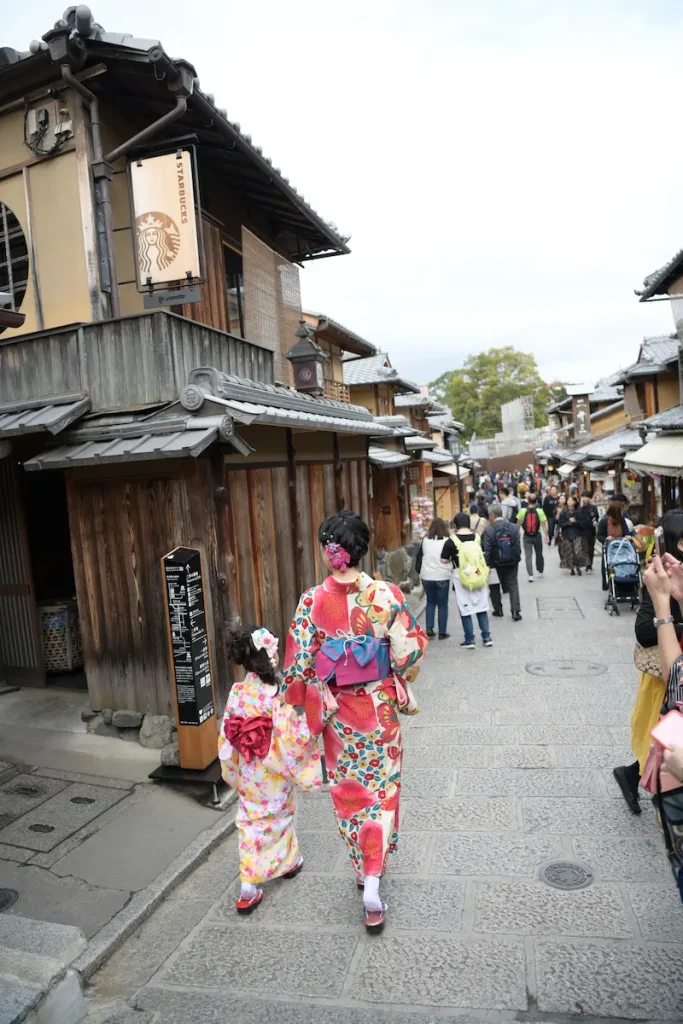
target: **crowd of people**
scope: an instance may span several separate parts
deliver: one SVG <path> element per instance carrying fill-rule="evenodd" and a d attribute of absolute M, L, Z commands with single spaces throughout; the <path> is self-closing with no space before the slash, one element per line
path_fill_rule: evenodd
<path fill-rule="evenodd" d="M 431 637 L 447 640 L 449 593 L 453 589 L 463 626 L 465 648 L 475 648 L 475 618 L 485 647 L 492 646 L 488 609 L 490 597 L 494 617 L 503 615 L 502 594 L 508 594 L 513 620 L 521 620 L 518 568 L 523 552 L 530 579 L 544 571 L 544 546 L 559 542 L 561 562 L 570 569 L 590 568 L 595 537 L 625 537 L 634 528 L 618 495 L 597 525 L 591 501 L 549 488 L 542 499 L 527 488 L 521 499 L 506 483 L 488 498 L 484 490 L 471 510 L 457 514 L 450 525 L 435 517 L 420 548 L 420 569 L 427 597 L 426 632 L 421 628 L 398 586 L 366 576 L 358 567 L 371 542 L 368 525 L 352 511 L 327 518 L 319 528 L 320 555 L 329 572 L 324 582 L 303 593 L 289 629 L 282 674 L 279 670 L 278 640 L 265 626 L 238 629 L 228 638 L 227 653 L 247 674 L 231 688 L 221 725 L 218 748 L 224 779 L 239 793 L 240 890 L 235 909 L 242 914 L 252 913 L 264 899 L 263 883 L 275 878 L 294 879 L 304 865 L 295 830 L 296 789 L 321 790 L 325 776 L 317 740 L 322 739 L 333 810 L 362 896 L 364 925 L 370 934 L 382 931 L 388 912 L 379 890 L 388 856 L 397 850 L 402 766 L 401 715 L 420 711 L 411 688 Z M 683 900 L 683 716 L 678 710 L 683 704 L 683 509 L 662 516 L 662 545 L 650 560 L 636 623 L 636 661 L 642 672 L 632 719 L 633 764 L 615 767 L 614 774 L 631 813 L 640 814 L 641 792 L 650 793 L 657 809 L 676 883 Z M 669 739 L 652 740 L 659 728 Z"/>

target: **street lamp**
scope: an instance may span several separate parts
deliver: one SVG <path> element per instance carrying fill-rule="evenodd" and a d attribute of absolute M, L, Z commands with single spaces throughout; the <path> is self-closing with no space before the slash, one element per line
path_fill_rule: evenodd
<path fill-rule="evenodd" d="M 461 448 L 460 435 L 457 431 L 450 434 L 449 439 L 449 448 L 455 462 L 457 474 L 457 481 L 458 495 L 459 511 L 462 512 L 463 508 L 462 481 L 461 481 L 459 460 L 461 455 Z"/>

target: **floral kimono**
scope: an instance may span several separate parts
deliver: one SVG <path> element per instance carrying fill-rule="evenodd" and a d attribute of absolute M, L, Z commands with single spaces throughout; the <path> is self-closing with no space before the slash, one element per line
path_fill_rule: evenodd
<path fill-rule="evenodd" d="M 293 708 L 284 703 L 274 685 L 265 684 L 256 674 L 248 673 L 245 680 L 232 686 L 221 725 L 218 749 L 224 781 L 238 792 L 240 801 L 235 821 L 239 831 L 240 881 L 254 884 L 280 876 L 294 869 L 301 860 L 294 824 L 296 805 L 294 785 L 306 790 L 320 789 L 322 785 L 321 759 L 304 717 L 299 717 Z"/>
<path fill-rule="evenodd" d="M 331 793 L 338 825 L 359 877 L 383 875 L 387 854 L 397 849 L 402 750 L 398 711 L 410 705 L 403 680 L 412 680 L 420 670 L 415 666 L 426 650 L 427 640 L 398 587 L 361 574 L 353 583 L 341 583 L 332 576 L 303 595 L 290 628 L 285 655 L 285 698 L 289 704 L 304 706 L 311 735 L 322 734 Z M 360 685 L 337 685 L 343 680 L 351 657 L 356 657 Z M 368 677 L 372 665 L 383 667 L 379 678 Z"/>

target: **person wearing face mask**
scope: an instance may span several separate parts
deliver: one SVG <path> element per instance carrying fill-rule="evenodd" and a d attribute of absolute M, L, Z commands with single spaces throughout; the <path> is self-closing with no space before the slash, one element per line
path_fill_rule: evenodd
<path fill-rule="evenodd" d="M 631 746 L 635 759 L 633 763 L 615 768 L 613 773 L 628 806 L 633 814 L 640 814 L 639 793 L 639 782 L 651 744 L 650 731 L 658 721 L 666 686 L 658 655 L 658 630 L 654 623 L 655 611 L 651 595 L 644 587 L 635 622 L 636 645 L 634 661 L 641 673 L 639 685 L 631 719 Z M 666 552 L 683 564 L 683 508 L 666 512 L 662 517 L 660 524 L 663 530 Z M 683 638 L 683 611 L 678 601 L 671 597 L 670 602 L 670 612 L 678 641 Z"/>

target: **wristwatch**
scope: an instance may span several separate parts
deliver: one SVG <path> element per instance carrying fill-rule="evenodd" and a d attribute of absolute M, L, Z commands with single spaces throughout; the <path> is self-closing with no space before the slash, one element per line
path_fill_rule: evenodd
<path fill-rule="evenodd" d="M 675 621 L 673 616 L 670 615 L 665 617 L 653 617 L 653 623 L 656 628 L 662 625 L 672 623 Z"/>

